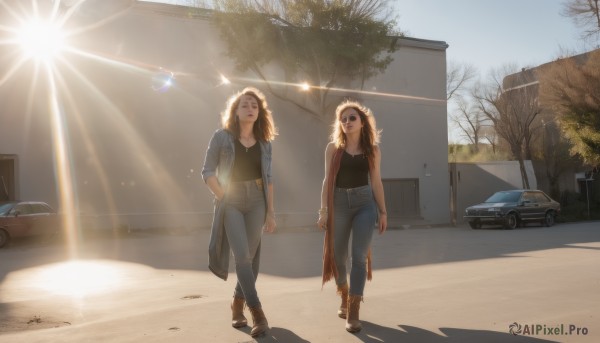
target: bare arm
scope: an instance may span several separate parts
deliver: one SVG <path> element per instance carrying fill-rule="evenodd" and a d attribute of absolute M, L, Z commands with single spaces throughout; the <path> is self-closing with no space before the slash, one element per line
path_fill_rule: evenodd
<path fill-rule="evenodd" d="M 321 201 L 321 208 L 319 211 L 319 218 L 317 223 L 319 228 L 324 229 L 326 225 L 327 219 L 327 187 L 329 175 L 330 163 L 336 148 L 334 143 L 329 143 L 326 148 L 325 153 L 325 174 L 322 186 Z"/>
<path fill-rule="evenodd" d="M 384 190 L 383 185 L 381 179 L 380 167 L 381 159 L 381 151 L 377 145 L 374 150 L 374 158 L 373 165 L 370 171 L 371 183 L 373 190 L 375 200 L 378 208 L 379 214 L 379 233 L 381 234 L 385 232 L 387 228 L 387 212 L 385 202 Z"/>
<path fill-rule="evenodd" d="M 268 189 L 267 200 L 267 214 L 264 227 L 265 231 L 271 233 L 275 231 L 276 224 L 275 219 L 274 205 L 273 196 L 274 192 L 273 191 L 273 184 L 271 183 L 267 185 Z"/>

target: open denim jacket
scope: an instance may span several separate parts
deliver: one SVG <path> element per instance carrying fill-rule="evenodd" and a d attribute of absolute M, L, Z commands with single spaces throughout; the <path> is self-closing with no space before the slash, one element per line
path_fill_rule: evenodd
<path fill-rule="evenodd" d="M 219 129 L 214 134 L 207 149 L 202 174 L 203 179 L 206 183 L 207 178 L 211 176 L 217 176 L 220 184 L 226 193 L 230 179 L 235 156 L 235 137 L 230 133 L 223 129 Z M 225 199 L 224 197 L 221 201 L 215 201 L 215 205 L 214 214 L 209 245 L 209 269 L 217 276 L 225 280 L 228 278 L 230 248 L 224 227 L 224 208 L 222 205 Z M 268 193 L 268 185 L 272 183 L 271 172 L 271 161 L 272 147 L 270 142 L 265 142 L 259 141 L 261 149 L 261 169 L 265 199 L 267 201 Z M 260 254 L 260 244 L 257 253 Z"/>

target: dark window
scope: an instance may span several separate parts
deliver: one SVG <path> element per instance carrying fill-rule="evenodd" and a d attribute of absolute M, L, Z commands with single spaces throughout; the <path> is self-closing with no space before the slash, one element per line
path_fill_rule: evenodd
<path fill-rule="evenodd" d="M 535 198 L 537 203 L 546 203 L 550 202 L 550 199 L 544 194 L 540 192 L 536 192 L 535 194 Z"/>
<path fill-rule="evenodd" d="M 19 215 L 28 215 L 33 213 L 33 210 L 29 204 L 20 204 L 16 206 L 11 213 L 19 213 Z"/>
<path fill-rule="evenodd" d="M 537 201 L 535 194 L 536 193 L 529 192 L 524 192 L 521 200 L 524 201 L 526 201 L 532 203 L 536 203 Z"/>
<path fill-rule="evenodd" d="M 518 201 L 521 194 L 520 192 L 497 192 L 486 200 L 485 202 L 488 203 L 492 203 L 511 202 L 516 202 Z"/>
<path fill-rule="evenodd" d="M 51 213 L 53 212 L 50 207 L 44 204 L 33 204 L 31 205 L 33 208 L 33 213 Z"/>

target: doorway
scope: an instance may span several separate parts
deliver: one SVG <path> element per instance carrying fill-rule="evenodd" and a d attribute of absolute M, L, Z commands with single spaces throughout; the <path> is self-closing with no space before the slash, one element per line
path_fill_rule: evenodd
<path fill-rule="evenodd" d="M 16 155 L 4 155 L 0 154 L 0 201 L 8 201 L 17 200 L 16 177 L 16 164 L 17 159 Z"/>

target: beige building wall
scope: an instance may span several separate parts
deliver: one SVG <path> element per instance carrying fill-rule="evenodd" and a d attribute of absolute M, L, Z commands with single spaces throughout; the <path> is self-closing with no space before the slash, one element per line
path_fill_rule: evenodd
<path fill-rule="evenodd" d="M 64 126 L 71 178 L 61 182 L 54 149 L 59 141 L 54 118 L 49 108 L 49 78 L 43 73 L 34 81 L 32 63 L 26 63 L 10 76 L 10 87 L 0 86 L 0 154 L 16 156 L 18 198 L 45 201 L 58 208 L 60 192 L 72 187 L 79 212 L 95 217 L 95 226 L 161 227 L 165 226 L 208 227 L 211 219 L 212 199 L 200 176 L 205 151 L 211 135 L 220 124 L 220 114 L 228 97 L 249 84 L 265 90 L 252 74 L 239 75 L 224 54 L 224 46 L 209 21 L 183 7 L 123 1 L 97 3 L 101 11 L 84 8 L 69 21 L 69 27 L 91 27 L 81 34 L 71 37 L 71 43 L 79 52 L 65 52 L 55 71 L 61 122 Z M 383 133 L 381 147 L 383 153 L 382 174 L 384 181 L 410 180 L 416 184 L 416 216 L 394 218 L 395 224 L 410 223 L 438 224 L 450 222 L 445 89 L 445 43 L 401 38 L 400 47 L 386 73 L 368 81 L 364 87 L 366 93 L 340 92 L 334 95 L 358 97 L 372 108 Z M 316 221 L 323 171 L 323 151 L 328 139 L 330 122 L 316 119 L 266 92 L 280 133 L 274 144 L 275 203 L 281 227 L 310 226 Z M 166 90 L 159 89 L 160 79 L 171 73 L 174 77 L 173 86 Z M 0 46 L 5 61 L 15 61 L 13 50 Z M 0 66 L 0 77 L 8 74 L 10 64 Z M 221 75 L 227 76 L 233 83 L 223 86 Z M 100 25 L 89 26 L 102 18 L 111 18 Z M 390 199 L 401 196 L 391 192 L 385 196 Z M 10 18 L 2 17 L 3 22 L 10 25 Z M 271 77 L 279 77 L 274 68 Z"/>

